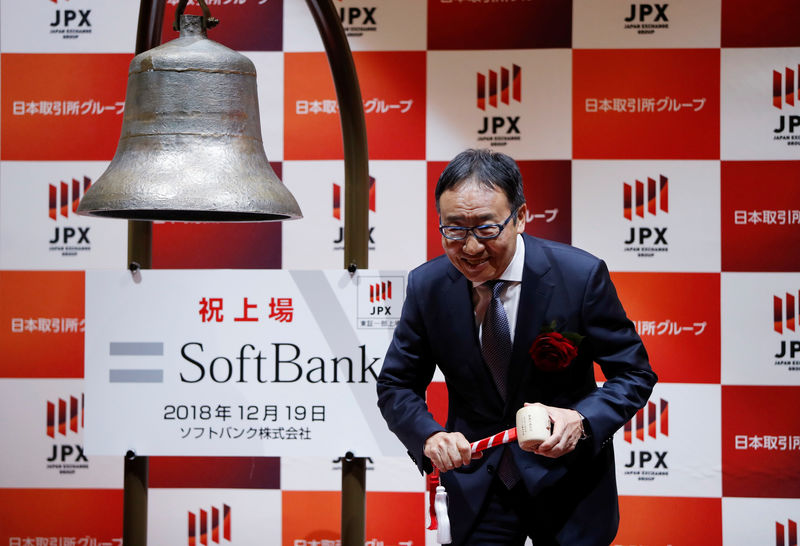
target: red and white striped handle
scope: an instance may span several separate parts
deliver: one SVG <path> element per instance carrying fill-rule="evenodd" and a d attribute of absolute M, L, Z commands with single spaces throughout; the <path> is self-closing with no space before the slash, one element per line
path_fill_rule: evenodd
<path fill-rule="evenodd" d="M 517 440 L 517 429 L 515 427 L 489 437 L 480 440 L 471 444 L 471 450 L 473 454 L 484 450 L 490 447 L 509 443 Z"/>

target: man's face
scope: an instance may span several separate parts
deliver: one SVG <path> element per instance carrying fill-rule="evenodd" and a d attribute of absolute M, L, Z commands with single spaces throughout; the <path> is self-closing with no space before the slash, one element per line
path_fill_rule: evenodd
<path fill-rule="evenodd" d="M 482 282 L 497 278 L 505 271 L 514 256 L 516 245 L 516 236 L 524 231 L 527 208 L 524 203 L 517 211 L 515 217 L 505 227 L 496 239 L 478 239 L 470 232 L 465 240 L 452 240 L 442 237 L 442 245 L 448 257 L 455 267 L 469 280 L 475 282 Z M 439 200 L 440 220 L 442 225 L 469 227 L 488 224 L 502 224 L 511 213 L 510 204 L 505 194 L 497 188 L 490 188 L 476 182 L 468 180 L 442 193 Z"/>

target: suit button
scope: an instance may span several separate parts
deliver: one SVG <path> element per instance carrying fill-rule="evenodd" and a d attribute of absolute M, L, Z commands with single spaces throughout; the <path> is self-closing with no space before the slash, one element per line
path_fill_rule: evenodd
<path fill-rule="evenodd" d="M 495 467 L 492 465 L 487 465 L 487 472 L 490 474 L 494 474 L 495 472 Z"/>

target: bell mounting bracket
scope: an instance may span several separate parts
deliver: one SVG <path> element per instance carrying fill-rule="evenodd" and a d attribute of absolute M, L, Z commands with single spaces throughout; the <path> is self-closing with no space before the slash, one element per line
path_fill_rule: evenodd
<path fill-rule="evenodd" d="M 211 16 L 210 10 L 204 0 L 197 0 L 203 12 L 203 21 L 202 25 L 204 29 L 212 28 L 218 24 L 219 20 Z M 176 8 L 175 17 L 173 24 L 173 30 L 178 31 L 180 30 L 180 17 L 183 13 L 188 2 L 188 0 L 180 0 Z"/>

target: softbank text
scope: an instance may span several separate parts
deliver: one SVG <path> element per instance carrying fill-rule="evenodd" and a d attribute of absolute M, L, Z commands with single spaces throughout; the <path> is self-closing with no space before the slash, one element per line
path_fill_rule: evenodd
<path fill-rule="evenodd" d="M 271 354 L 271 358 L 262 354 L 262 350 L 249 343 L 243 344 L 238 351 L 238 355 L 231 357 L 218 355 L 212 356 L 204 354 L 204 345 L 199 342 L 186 342 L 181 349 L 181 356 L 190 366 L 188 370 L 180 372 L 180 381 L 186 383 L 196 383 L 209 380 L 216 383 L 246 383 L 250 382 L 267 383 L 291 383 L 302 381 L 309 383 L 365 383 L 377 380 L 377 372 L 373 367 L 380 361 L 382 357 L 367 357 L 365 345 L 360 345 L 356 356 L 333 356 L 327 359 L 320 356 L 301 357 L 301 350 L 298 345 L 291 343 L 271 343 L 271 349 L 266 353 Z"/>

